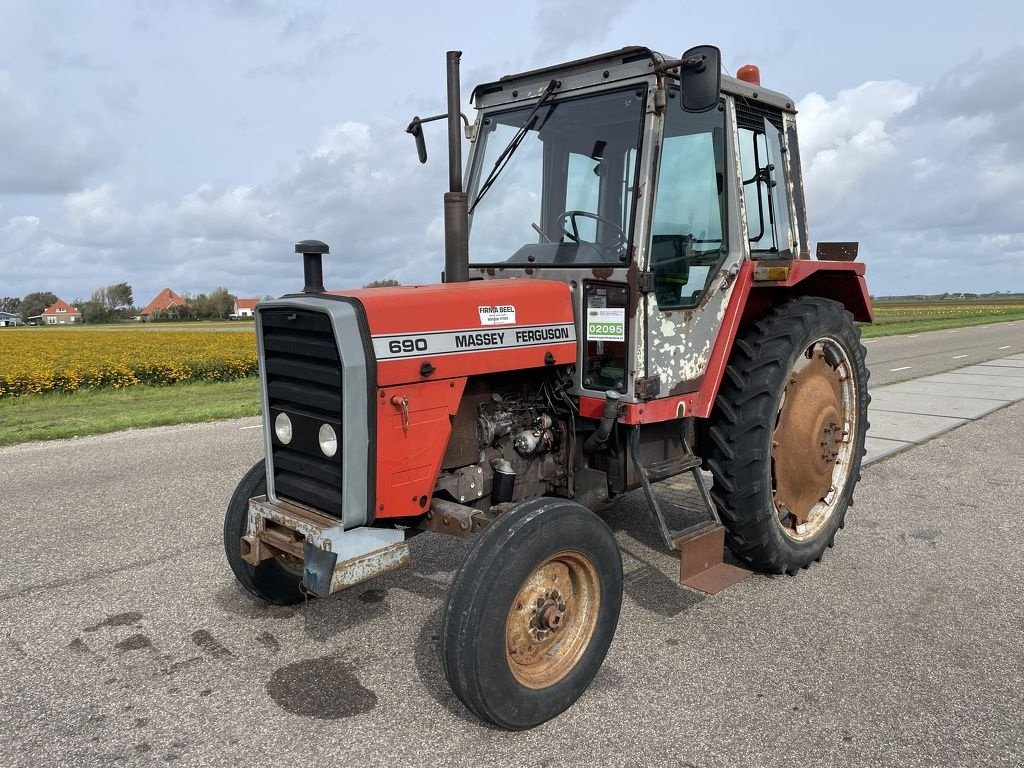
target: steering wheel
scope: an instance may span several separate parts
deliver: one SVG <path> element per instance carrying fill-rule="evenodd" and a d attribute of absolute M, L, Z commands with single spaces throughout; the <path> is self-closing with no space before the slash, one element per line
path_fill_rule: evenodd
<path fill-rule="evenodd" d="M 592 244 L 619 250 L 624 249 L 627 243 L 627 238 L 623 229 L 615 222 L 591 212 L 579 210 L 568 210 L 558 216 L 559 223 L 565 236 L 575 243 L 584 243 L 591 242 L 580 239 L 577 221 L 577 217 L 593 219 L 597 222 L 605 224 L 612 229 L 614 236 L 614 241 L 608 244 L 595 242 Z M 570 222 L 572 228 L 571 232 L 566 226 L 566 219 Z"/>

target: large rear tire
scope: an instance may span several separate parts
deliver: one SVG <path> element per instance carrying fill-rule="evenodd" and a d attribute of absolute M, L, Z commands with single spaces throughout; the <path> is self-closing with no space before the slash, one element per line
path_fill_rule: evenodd
<path fill-rule="evenodd" d="M 291 605 L 305 600 L 301 588 L 301 561 L 285 560 L 286 556 L 268 559 L 255 566 L 242 559 L 240 549 L 240 538 L 246 534 L 248 519 L 249 498 L 266 494 L 267 490 L 265 461 L 260 461 L 249 470 L 239 483 L 230 500 L 226 511 L 223 538 L 226 556 L 232 570 L 240 584 L 256 597 L 271 603 L 281 605 Z"/>
<path fill-rule="evenodd" d="M 808 296 L 781 306 L 756 323 L 736 342 L 717 398 L 708 433 L 710 440 L 709 464 L 714 477 L 712 494 L 727 532 L 727 544 L 737 556 L 755 568 L 769 572 L 792 574 L 819 559 L 843 524 L 860 472 L 868 421 L 868 372 L 859 332 L 850 313 L 835 301 Z"/>
<path fill-rule="evenodd" d="M 447 679 L 459 699 L 477 716 L 506 730 L 530 729 L 563 712 L 582 695 L 599 669 L 613 638 L 621 605 L 623 581 L 621 556 L 613 534 L 603 521 L 587 509 L 567 500 L 543 498 L 525 502 L 502 515 L 484 531 L 454 579 L 449 595 L 442 637 L 442 653 Z"/>

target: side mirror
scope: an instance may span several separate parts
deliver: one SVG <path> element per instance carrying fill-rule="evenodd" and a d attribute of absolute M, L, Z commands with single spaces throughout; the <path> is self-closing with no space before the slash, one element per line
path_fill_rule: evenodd
<path fill-rule="evenodd" d="M 415 116 L 405 131 L 414 137 L 419 160 L 424 165 L 427 161 L 427 152 L 422 127 L 422 122 L 418 116 Z"/>
<path fill-rule="evenodd" d="M 681 106 L 685 111 L 693 113 L 705 112 L 717 107 L 720 99 L 721 71 L 721 60 L 720 51 L 716 46 L 703 45 L 691 48 L 683 54 L 680 67 L 681 91 Z"/>

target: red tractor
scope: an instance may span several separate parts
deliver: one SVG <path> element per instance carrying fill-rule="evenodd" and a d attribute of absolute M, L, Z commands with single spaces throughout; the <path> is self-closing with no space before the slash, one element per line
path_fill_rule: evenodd
<path fill-rule="evenodd" d="M 683 583 L 713 593 L 745 573 L 722 562 L 723 539 L 738 560 L 765 572 L 791 574 L 821 558 L 842 525 L 859 476 L 867 425 L 868 373 L 856 321 L 871 321 L 871 305 L 854 243 L 821 243 L 811 260 L 793 99 L 762 87 L 755 67 L 723 78 L 717 48 L 700 45 L 676 60 L 638 46 L 502 78 L 474 89 L 475 123 L 459 112 L 459 52 L 448 53 L 448 112 L 409 124 L 424 162 L 423 123 L 448 120 L 450 190 L 445 196 L 445 270 L 442 284 L 335 292 L 322 287 L 323 242 L 299 242 L 306 284 L 302 292 L 259 304 L 256 312 L 266 456 L 242 479 L 228 506 L 223 536 L 228 560 L 241 585 L 264 600 L 285 605 L 332 593 L 410 563 L 409 537 L 427 530 L 474 538 L 475 545 L 452 582 L 443 628 L 443 662 L 452 690 L 479 717 L 506 729 L 528 729 L 564 711 L 584 692 L 598 670 L 613 638 L 622 601 L 623 571 L 617 540 L 596 511 L 633 489 L 643 488 L 666 546 L 681 551 Z M 673 532 L 654 488 L 689 473 L 698 488 L 704 519 Z M 465 189 L 461 156 L 463 132 L 470 145 Z M 704 488 L 702 467 L 714 476 L 710 493 Z"/>

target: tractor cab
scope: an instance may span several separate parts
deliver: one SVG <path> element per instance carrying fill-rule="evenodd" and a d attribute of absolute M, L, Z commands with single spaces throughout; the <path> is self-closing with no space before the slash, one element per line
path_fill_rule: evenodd
<path fill-rule="evenodd" d="M 702 45 L 674 60 L 639 46 L 505 78 L 476 88 L 473 97 L 480 114 L 471 129 L 468 191 L 470 278 L 526 276 L 567 282 L 572 288 L 582 343 L 576 384 L 578 395 L 615 389 L 628 401 L 695 392 L 704 376 L 740 264 L 747 259 L 791 260 L 806 253 L 806 230 L 798 159 L 792 99 L 760 87 L 756 71 L 743 73 L 754 83 L 721 76 L 718 50 Z M 681 96 L 680 79 L 686 79 L 687 104 Z"/>

